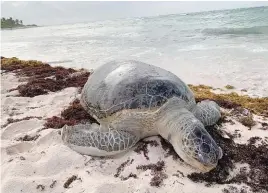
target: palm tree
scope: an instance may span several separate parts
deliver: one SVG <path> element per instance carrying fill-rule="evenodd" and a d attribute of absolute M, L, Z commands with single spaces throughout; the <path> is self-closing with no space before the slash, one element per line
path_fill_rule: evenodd
<path fill-rule="evenodd" d="M 22 19 L 21 21 L 20 19 L 20 24 L 23 25 Z"/>
<path fill-rule="evenodd" d="M 19 25 L 19 20 L 17 18 L 15 21 L 16 26 L 17 25 Z"/>
<path fill-rule="evenodd" d="M 8 20 L 7 18 L 7 21 L 10 26 L 14 25 L 15 22 L 14 21 L 11 16 Z"/>

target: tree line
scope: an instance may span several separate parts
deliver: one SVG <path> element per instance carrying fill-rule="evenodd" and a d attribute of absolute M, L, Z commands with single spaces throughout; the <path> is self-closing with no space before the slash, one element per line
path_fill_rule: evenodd
<path fill-rule="evenodd" d="M 10 28 L 25 27 L 38 27 L 38 26 L 34 24 L 28 25 L 24 25 L 22 20 L 14 19 L 11 17 L 7 18 L 3 17 L 1 19 L 1 28 Z"/>
<path fill-rule="evenodd" d="M 13 17 L 8 18 L 2 17 L 1 20 L 1 28 L 10 28 L 24 26 L 23 23 L 23 21 L 21 20 L 11 18 Z"/>

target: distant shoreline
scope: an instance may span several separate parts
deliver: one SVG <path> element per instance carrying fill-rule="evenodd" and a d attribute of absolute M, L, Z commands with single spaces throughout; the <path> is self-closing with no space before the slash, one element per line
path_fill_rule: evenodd
<path fill-rule="evenodd" d="M 26 25 L 24 26 L 10 27 L 1 28 L 1 30 L 11 30 L 22 29 L 31 28 L 40 27 L 42 26 L 32 25 Z"/>
<path fill-rule="evenodd" d="M 23 21 L 18 19 L 14 19 L 11 17 L 7 18 L 3 17 L 1 19 L 1 29 L 17 29 L 33 27 L 39 27 L 35 24 L 29 24 L 27 25 L 23 24 Z"/>

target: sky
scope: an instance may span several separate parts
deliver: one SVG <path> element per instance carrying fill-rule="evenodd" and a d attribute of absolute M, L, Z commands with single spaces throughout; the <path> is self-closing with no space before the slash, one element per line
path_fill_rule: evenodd
<path fill-rule="evenodd" d="M 249 7 L 264 6 L 268 6 L 268 1 L 250 2 L 252 1 L 213 1 L 201 2 L 199 1 L 195 2 L 193 1 L 189 2 L 185 1 L 175 2 L 174 1 L 170 2 L 166 1 L 158 2 L 147 1 L 141 2 L 121 1 L 113 2 L 109 1 L 105 2 L 98 1 L 92 2 L 86 2 L 68 1 L 62 2 L 58 1 L 45 1 L 25 2 L 21 1 L 17 2 L 1 1 L 1 17 L 12 17 L 16 19 L 23 20 L 24 24 L 52 25 L 81 22 L 105 20 L 130 17 L 142 17 L 162 15 L 181 13 L 198 12 L 203 11 Z"/>

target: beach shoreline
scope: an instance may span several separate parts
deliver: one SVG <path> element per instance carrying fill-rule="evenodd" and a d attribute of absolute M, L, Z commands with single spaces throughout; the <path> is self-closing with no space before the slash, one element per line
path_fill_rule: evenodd
<path fill-rule="evenodd" d="M 201 193 L 240 192 L 254 192 L 267 193 L 268 189 L 262 183 L 266 180 L 265 171 L 261 171 L 257 174 L 253 173 L 262 167 L 261 161 L 267 160 L 268 130 L 268 111 L 261 105 L 267 102 L 265 98 L 257 100 L 245 97 L 240 98 L 236 95 L 223 88 L 214 90 L 208 86 L 202 85 L 196 86 L 190 85 L 198 100 L 208 97 L 220 103 L 222 112 L 224 112 L 222 122 L 210 128 L 217 138 L 216 142 L 223 146 L 224 159 L 219 168 L 207 175 L 199 175 L 196 170 L 192 168 L 174 155 L 174 150 L 158 136 L 154 136 L 141 141 L 131 150 L 123 154 L 107 158 L 87 156 L 76 153 L 62 143 L 59 129 L 65 124 L 73 125 L 87 120 L 93 122 L 80 106 L 79 102 L 81 89 L 92 72 L 84 69 L 69 69 L 61 67 L 54 67 L 35 61 L 23 61 L 18 59 L 8 60 L 1 57 L 1 185 L 2 192 L 11 193 L 23 192 L 27 193 L 36 192 L 86 192 L 93 193 L 116 192 L 120 193 L 131 192 L 148 193 L 177 192 L 192 193 L 197 192 Z M 247 150 L 258 151 L 255 158 L 244 158 L 247 152 L 242 152 L 243 148 Z M 227 169 L 223 175 L 218 169 L 224 169 L 225 164 Z M 233 152 L 227 151 L 229 147 L 235 148 Z M 231 153 L 236 154 L 233 159 L 229 158 Z M 220 129 L 222 136 L 217 136 Z M 249 181 L 243 176 L 249 176 Z M 250 104 L 245 101 L 249 100 Z"/>

